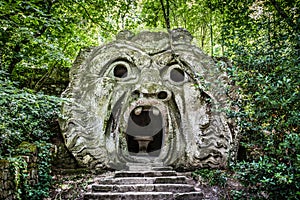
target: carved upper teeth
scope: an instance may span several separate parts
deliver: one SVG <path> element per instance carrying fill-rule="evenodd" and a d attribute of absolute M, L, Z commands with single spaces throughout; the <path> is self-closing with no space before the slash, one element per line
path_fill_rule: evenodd
<path fill-rule="evenodd" d="M 153 108 L 152 113 L 153 111 L 153 115 L 158 116 L 160 112 L 157 108 Z"/>
<path fill-rule="evenodd" d="M 142 111 L 142 107 L 137 107 L 134 111 L 135 115 L 140 115 Z"/>

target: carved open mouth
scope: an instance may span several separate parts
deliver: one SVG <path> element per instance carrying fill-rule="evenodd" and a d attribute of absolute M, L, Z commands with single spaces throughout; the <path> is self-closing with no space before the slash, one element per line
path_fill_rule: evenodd
<path fill-rule="evenodd" d="M 130 113 L 128 119 L 128 123 L 126 133 L 126 137 L 128 150 L 129 154 L 134 155 L 142 155 L 159 156 L 162 146 L 163 134 L 164 131 L 163 126 L 163 118 L 161 112 L 157 107 L 151 106 L 136 106 Z"/>

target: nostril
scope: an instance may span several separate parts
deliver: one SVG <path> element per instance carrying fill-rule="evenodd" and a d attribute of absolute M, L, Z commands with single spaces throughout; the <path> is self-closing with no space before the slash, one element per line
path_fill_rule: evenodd
<path fill-rule="evenodd" d="M 140 95 L 140 91 L 139 90 L 135 90 L 132 92 L 132 96 L 135 97 L 139 97 Z"/>
<path fill-rule="evenodd" d="M 162 99 L 163 100 L 167 98 L 168 97 L 168 93 L 165 91 L 160 91 L 157 95 L 158 99 Z"/>

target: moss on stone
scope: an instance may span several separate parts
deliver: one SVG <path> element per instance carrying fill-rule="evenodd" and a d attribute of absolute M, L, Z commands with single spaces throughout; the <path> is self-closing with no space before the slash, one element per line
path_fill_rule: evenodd
<path fill-rule="evenodd" d="M 21 153 L 26 153 L 24 154 L 30 153 L 30 154 L 38 152 L 37 151 L 37 146 L 34 144 L 24 141 L 18 146 L 18 147 L 17 151 Z"/>

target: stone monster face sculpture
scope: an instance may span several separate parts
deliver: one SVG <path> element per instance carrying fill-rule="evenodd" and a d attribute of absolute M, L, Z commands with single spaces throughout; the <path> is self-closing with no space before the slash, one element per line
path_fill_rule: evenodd
<path fill-rule="evenodd" d="M 192 169 L 202 167 L 224 167 L 229 158 L 234 145 L 236 133 L 230 129 L 224 114 L 218 110 L 226 107 L 226 92 L 227 76 L 216 66 L 214 61 L 195 46 L 191 45 L 192 37 L 186 30 L 172 30 L 170 34 L 161 32 L 145 32 L 135 35 L 128 31 L 120 32 L 115 41 L 103 46 L 94 48 L 81 52 L 70 72 L 70 83 L 63 96 L 70 99 L 63 106 L 62 112 L 64 116 L 60 123 L 66 145 L 82 166 L 122 169 L 131 163 L 145 163 L 149 165 L 170 165 L 176 168 Z"/>

